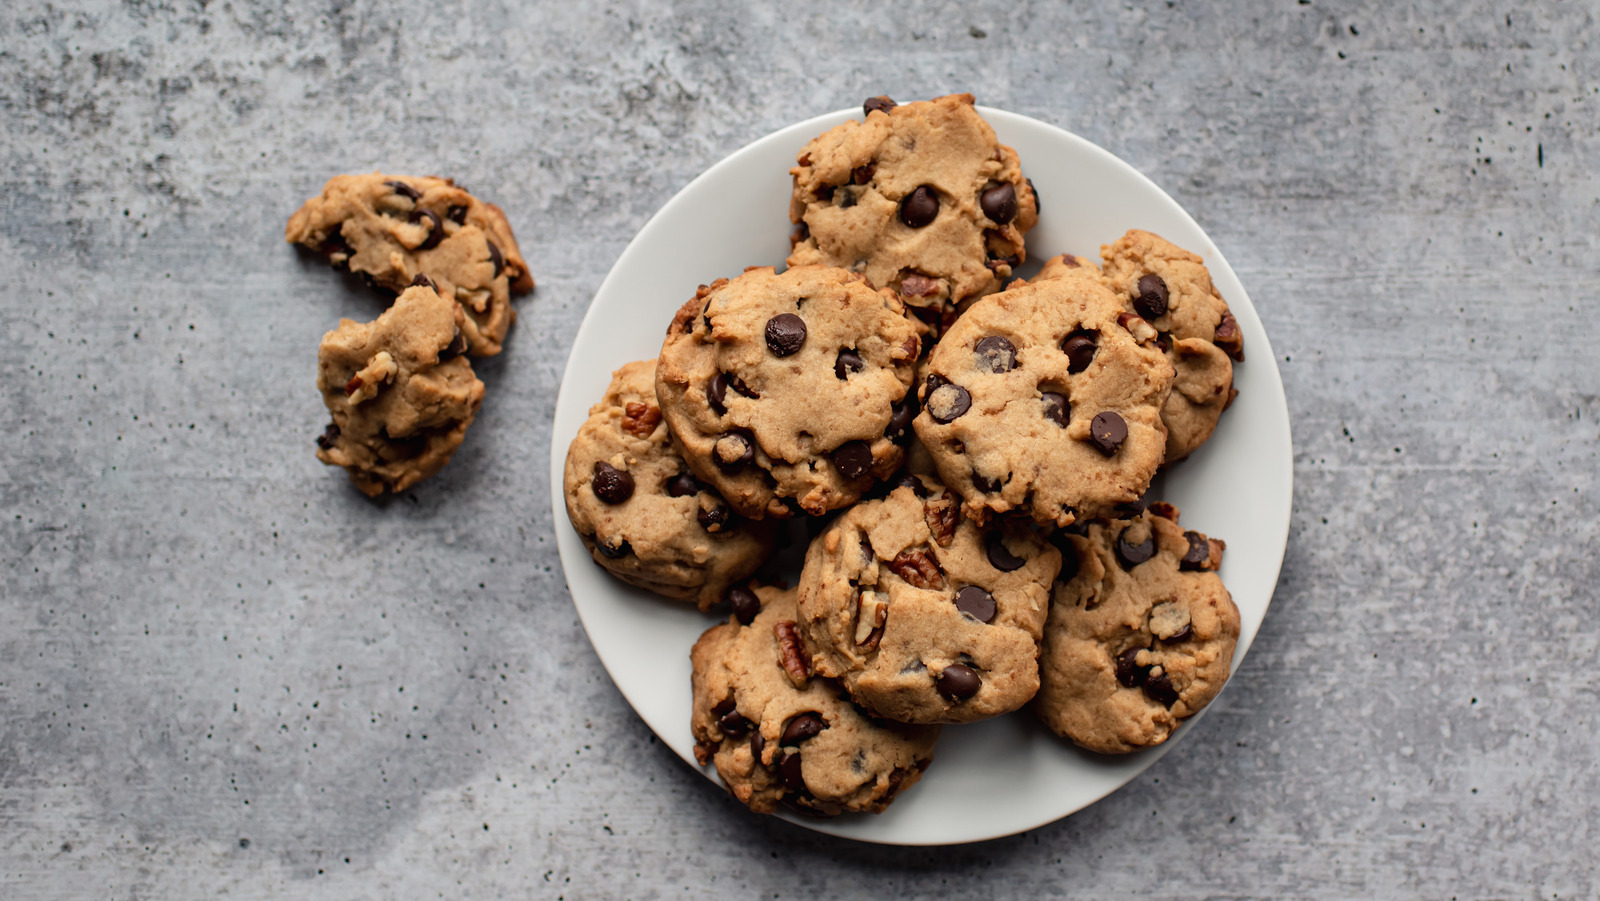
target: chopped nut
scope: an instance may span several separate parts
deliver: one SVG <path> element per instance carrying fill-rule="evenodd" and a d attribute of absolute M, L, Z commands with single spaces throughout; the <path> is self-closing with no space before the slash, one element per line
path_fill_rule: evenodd
<path fill-rule="evenodd" d="M 1128 331 L 1141 344 L 1155 340 L 1158 335 L 1157 330 L 1142 318 L 1132 312 L 1123 312 L 1118 315 L 1118 324 Z"/>
<path fill-rule="evenodd" d="M 888 596 L 882 593 L 870 590 L 860 592 L 858 599 L 858 619 L 855 634 L 855 644 L 868 650 L 875 650 L 882 635 L 888 606 Z"/>
<path fill-rule="evenodd" d="M 953 496 L 946 494 L 936 498 L 930 498 L 924 502 L 924 516 L 925 522 L 937 545 L 941 547 L 949 547 L 961 517 L 959 505 Z"/>
<path fill-rule="evenodd" d="M 350 406 L 356 406 L 375 396 L 383 385 L 392 380 L 398 370 L 398 366 L 388 352 L 380 351 L 358 372 L 346 383 L 345 392 Z"/>
<path fill-rule="evenodd" d="M 1234 360 L 1240 362 L 1244 360 L 1242 332 L 1236 320 L 1231 313 L 1224 314 L 1215 331 L 1213 342 L 1217 346 L 1225 351 Z"/>
<path fill-rule="evenodd" d="M 804 690 L 807 686 L 810 675 L 808 661 L 802 646 L 796 623 L 790 620 L 778 621 L 774 626 L 774 634 L 779 645 L 781 665 L 794 688 Z"/>
<path fill-rule="evenodd" d="M 455 291 L 455 299 L 465 306 L 469 306 L 474 312 L 482 313 L 486 309 L 490 296 L 490 291 L 486 288 L 471 288 L 457 287 Z"/>
<path fill-rule="evenodd" d="M 654 431 L 661 418 L 661 411 L 657 406 L 634 402 L 630 402 L 625 405 L 624 415 L 622 426 L 623 430 L 641 439 L 648 438 Z"/>
<path fill-rule="evenodd" d="M 930 549 L 915 549 L 900 552 L 889 564 L 889 569 L 909 584 L 916 588 L 937 590 L 944 588 L 945 582 L 937 561 Z"/>
<path fill-rule="evenodd" d="M 919 273 L 911 272 L 902 277 L 900 289 L 901 295 L 909 298 L 930 297 L 941 293 L 942 282 Z"/>
<path fill-rule="evenodd" d="M 1151 502 L 1148 508 L 1148 512 L 1154 515 L 1176 522 L 1179 516 L 1177 508 L 1169 503 L 1161 501 Z"/>

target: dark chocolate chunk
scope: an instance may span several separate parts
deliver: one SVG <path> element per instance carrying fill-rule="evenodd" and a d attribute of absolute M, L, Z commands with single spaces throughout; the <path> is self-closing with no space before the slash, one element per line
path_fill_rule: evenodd
<path fill-rule="evenodd" d="M 419 251 L 432 249 L 438 245 L 445 235 L 442 221 L 438 215 L 429 210 L 419 208 L 412 211 L 408 218 L 409 223 L 417 223 L 427 219 L 429 231 L 427 237 L 415 249 Z"/>
<path fill-rule="evenodd" d="M 950 700 L 960 700 L 972 697 L 982 688 L 982 681 L 978 674 L 970 667 L 958 663 L 947 666 L 936 678 L 936 688 L 941 695 Z"/>
<path fill-rule="evenodd" d="M 802 713 L 791 719 L 781 735 L 780 745 L 797 745 L 814 737 L 827 728 L 826 724 L 817 713 Z"/>
<path fill-rule="evenodd" d="M 501 252 L 494 242 L 486 240 L 486 244 L 494 270 L 494 277 L 499 277 L 504 270 L 504 259 Z"/>
<path fill-rule="evenodd" d="M 804 792 L 806 788 L 803 778 L 800 752 L 796 751 L 785 754 L 780 764 L 780 771 L 786 788 L 792 792 Z"/>
<path fill-rule="evenodd" d="M 765 337 L 768 348 L 775 356 L 784 357 L 792 355 L 800 350 L 806 341 L 807 331 L 805 323 L 797 314 L 783 313 L 774 317 L 767 322 L 765 329 Z"/>
<path fill-rule="evenodd" d="M 1043 416 L 1064 429 L 1070 421 L 1070 405 L 1066 396 L 1057 392 L 1044 391 L 1041 395 Z"/>
<path fill-rule="evenodd" d="M 865 365 L 863 360 L 855 350 L 850 348 L 842 348 L 838 354 L 834 369 L 837 378 L 842 380 L 846 379 L 849 373 L 864 371 Z"/>
<path fill-rule="evenodd" d="M 1090 440 L 1101 453 L 1108 457 L 1114 455 L 1128 436 L 1127 424 L 1120 415 L 1113 411 L 1103 411 L 1092 418 L 1090 430 Z"/>
<path fill-rule="evenodd" d="M 1153 531 L 1141 542 L 1135 543 L 1128 538 L 1131 527 L 1119 534 L 1114 546 L 1115 555 L 1125 570 L 1130 570 L 1152 558 L 1156 551 L 1156 543 Z"/>
<path fill-rule="evenodd" d="M 1148 668 L 1139 666 L 1136 661 L 1137 655 L 1143 648 L 1134 647 L 1126 649 L 1115 657 L 1115 674 L 1118 682 L 1125 687 L 1136 687 L 1144 682 Z"/>
<path fill-rule="evenodd" d="M 1169 708 L 1178 701 L 1178 694 L 1172 685 L 1169 676 L 1164 672 L 1150 674 L 1144 681 L 1142 686 L 1145 694 L 1153 700 Z"/>
<path fill-rule="evenodd" d="M 978 368 L 997 374 L 1008 372 L 1016 367 L 1016 348 L 1010 340 L 1001 336 L 988 336 L 981 339 L 976 343 L 975 353 Z"/>
<path fill-rule="evenodd" d="M 726 471 L 737 470 L 754 462 L 755 454 L 754 442 L 749 434 L 739 431 L 730 431 L 719 437 L 713 448 L 713 458 L 717 466 Z"/>
<path fill-rule="evenodd" d="M 421 199 L 421 193 L 406 183 L 398 180 L 385 181 L 385 185 L 393 188 L 396 193 L 414 202 Z"/>
<path fill-rule="evenodd" d="M 851 480 L 857 479 L 872 472 L 873 456 L 870 446 L 864 440 L 848 441 L 832 452 L 831 459 L 844 477 Z"/>
<path fill-rule="evenodd" d="M 944 424 L 951 422 L 968 412 L 971 405 L 971 397 L 969 392 L 961 386 L 948 383 L 943 383 L 928 392 L 926 403 L 927 409 L 934 421 Z M 932 380 L 935 376 L 930 378 L 930 385 Z"/>
<path fill-rule="evenodd" d="M 1146 320 L 1154 320 L 1162 316 L 1167 312 L 1169 296 L 1168 287 L 1161 277 L 1152 273 L 1141 276 L 1137 283 L 1137 295 L 1133 299 L 1133 305 L 1136 312 Z"/>
<path fill-rule="evenodd" d="M 1184 532 L 1184 536 L 1188 542 L 1189 546 L 1179 564 L 1181 570 L 1201 570 L 1210 558 L 1210 545 L 1206 538 L 1193 530 Z"/>
<path fill-rule="evenodd" d="M 621 558 L 631 552 L 631 548 L 628 542 L 624 541 L 613 547 L 603 542 L 597 542 L 597 548 L 602 555 L 608 558 L 613 559 Z"/>
<path fill-rule="evenodd" d="M 341 434 L 341 428 L 336 424 L 330 423 L 325 429 L 323 434 L 317 437 L 315 441 L 318 447 L 324 450 L 331 449 L 336 443 Z"/>
<path fill-rule="evenodd" d="M 955 598 L 955 604 L 961 612 L 983 623 L 991 622 L 997 611 L 996 603 L 990 592 L 978 586 L 965 586 L 958 591 Z"/>
<path fill-rule="evenodd" d="M 920 229 L 930 224 L 936 219 L 940 209 L 940 203 L 937 193 L 929 185 L 921 185 L 904 198 L 901 204 L 899 216 L 902 222 L 909 227 Z"/>
<path fill-rule="evenodd" d="M 424 273 L 418 273 L 413 279 L 411 283 L 412 287 L 420 286 L 434 288 L 434 284 Z"/>
<path fill-rule="evenodd" d="M 1096 332 L 1080 330 L 1074 332 L 1065 339 L 1060 347 L 1069 358 L 1068 373 L 1078 373 L 1087 368 L 1093 360 L 1097 349 Z"/>
<path fill-rule="evenodd" d="M 708 531 L 714 531 L 719 530 L 726 526 L 730 519 L 731 513 L 728 507 L 719 504 L 708 508 L 701 508 L 697 513 L 697 520 L 702 527 Z"/>
<path fill-rule="evenodd" d="M 986 540 L 987 558 L 991 565 L 1002 572 L 1012 572 L 1024 566 L 1025 560 L 1016 556 L 1007 548 L 998 532 L 991 532 Z"/>
<path fill-rule="evenodd" d="M 604 502 L 613 505 L 623 503 L 631 497 L 635 489 L 634 478 L 626 472 L 618 470 L 605 461 L 596 461 L 593 470 L 592 488 L 597 497 Z"/>
<path fill-rule="evenodd" d="M 998 479 L 993 479 L 986 477 L 974 470 L 971 477 L 974 487 L 980 491 L 986 493 L 998 493 L 1002 487 L 1002 482 Z"/>
<path fill-rule="evenodd" d="M 453 359 L 466 352 L 467 348 L 467 343 L 463 333 L 457 328 L 454 332 L 451 342 L 441 351 L 438 358 L 440 363 Z"/>
<path fill-rule="evenodd" d="M 684 471 L 669 479 L 666 484 L 666 489 L 670 497 L 682 497 L 696 494 L 700 488 L 699 483 L 690 472 Z"/>
<path fill-rule="evenodd" d="M 446 218 L 454 222 L 459 225 L 465 224 L 465 220 L 468 210 L 467 206 L 463 205 L 452 205 L 447 208 Z"/>
<path fill-rule="evenodd" d="M 916 401 L 914 392 L 910 392 L 900 403 L 894 406 L 889 424 L 885 431 L 885 437 L 896 441 L 905 436 L 918 411 L 918 405 Z"/>
<path fill-rule="evenodd" d="M 761 611 L 761 604 L 757 594 L 745 585 L 735 585 L 727 590 L 725 597 L 735 618 L 743 625 L 749 625 Z"/>
<path fill-rule="evenodd" d="M 727 411 L 725 403 L 725 398 L 727 387 L 727 376 L 719 370 L 710 380 L 707 387 L 707 399 L 710 406 L 718 415 L 725 415 Z"/>
<path fill-rule="evenodd" d="M 985 216 L 997 224 L 1003 226 L 1011 222 L 1019 211 L 1014 186 L 1006 181 L 987 189 L 980 196 L 980 206 Z"/>
<path fill-rule="evenodd" d="M 718 727 L 725 736 L 732 738 L 740 738 L 749 730 L 750 722 L 735 710 L 731 710 L 722 715 L 718 722 Z"/>
<path fill-rule="evenodd" d="M 886 114 L 891 110 L 897 106 L 896 102 L 887 96 L 881 95 L 867 99 L 863 104 L 864 116 L 876 111 L 882 112 Z"/>

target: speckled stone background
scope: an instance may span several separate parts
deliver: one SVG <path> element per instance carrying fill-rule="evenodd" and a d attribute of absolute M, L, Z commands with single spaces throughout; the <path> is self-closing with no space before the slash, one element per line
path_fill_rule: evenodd
<path fill-rule="evenodd" d="M 1600 318 L 1595 308 L 1600 192 L 1600 3 L 1313 2 L 932 3 L 896 10 L 818 3 L 751 9 L 741 2 L 501 3 L 8 0 L 0 9 L 0 419 L 0 898 L 690 898 L 701 897 L 1583 898 L 1600 894 L 1599 502 Z M 660 745 L 611 685 L 579 627 L 553 546 L 547 461 L 551 414 L 569 343 L 602 276 L 649 215 L 703 168 L 771 129 L 881 93 L 909 99 L 957 90 L 1076 131 L 1143 169 L 1197 216 L 1247 284 L 1278 352 L 1296 437 L 1294 526 L 1274 605 L 1236 681 L 1182 747 L 1109 799 L 1050 827 L 974 846 L 914 850 L 857 845 L 747 814 Z M 316 340 L 343 315 L 370 319 L 380 300 L 282 243 L 283 221 L 329 174 L 376 169 L 449 174 L 505 207 L 538 280 L 502 356 L 478 367 L 490 390 L 483 414 L 449 469 L 401 498 L 369 503 L 311 454 L 325 416 L 313 387 Z"/>

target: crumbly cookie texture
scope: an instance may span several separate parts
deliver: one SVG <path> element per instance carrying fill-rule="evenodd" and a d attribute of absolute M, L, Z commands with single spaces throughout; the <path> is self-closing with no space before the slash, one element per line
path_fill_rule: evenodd
<path fill-rule="evenodd" d="M 655 360 L 628 363 L 616 371 L 603 399 L 595 405 L 569 447 L 564 468 L 564 491 L 568 515 L 596 563 L 624 581 L 668 597 L 696 602 L 702 611 L 725 599 L 730 588 L 755 571 L 774 549 L 774 524 L 738 518 L 712 488 L 694 477 L 673 445 L 655 396 Z"/>
<path fill-rule="evenodd" d="M 442 469 L 459 446 L 482 401 L 485 391 L 464 355 L 464 317 L 458 305 L 440 296 L 431 286 L 415 286 L 403 292 L 389 309 L 369 324 L 342 318 L 338 327 L 324 335 L 319 350 L 318 385 L 333 422 L 318 440 L 317 456 L 325 463 L 344 467 L 355 486 L 369 496 L 402 491 Z"/>
<path fill-rule="evenodd" d="M 981 521 L 991 512 L 1025 511 L 1039 522 L 1065 526 L 1075 521 L 1127 513 L 1146 491 L 1163 458 L 1167 433 L 1159 415 L 1171 387 L 1173 368 L 1155 344 L 1156 330 L 1130 311 L 1099 281 L 1086 278 L 1039 279 L 981 299 L 956 321 L 930 355 L 929 374 L 920 387 L 922 409 L 913 422 L 917 435 L 937 464 L 943 483 L 963 496 L 965 514 Z"/>
<path fill-rule="evenodd" d="M 1104 282 L 1134 311 L 1158 330 L 1158 342 L 1177 371 L 1173 389 L 1162 411 L 1168 429 L 1167 462 L 1175 462 L 1189 455 L 1212 435 L 1220 415 L 1233 400 L 1233 361 L 1244 360 L 1242 332 L 1214 285 L 1201 257 L 1146 231 L 1133 230 L 1102 249 Z"/>
<path fill-rule="evenodd" d="M 814 516 L 854 503 L 878 480 L 894 473 L 903 456 L 893 437 L 903 436 L 913 411 L 905 399 L 920 346 L 918 329 L 891 292 L 873 290 L 859 276 L 834 267 L 797 266 L 777 275 L 771 267 L 751 268 L 738 277 L 702 287 L 677 313 L 668 331 L 657 370 L 657 397 L 675 439 L 695 475 L 715 487 L 739 514 L 752 518 L 793 516 L 799 509 Z"/>
<path fill-rule="evenodd" d="M 854 707 L 837 682 L 808 673 L 796 623 L 795 592 L 757 586 L 762 610 L 747 626 L 733 619 L 704 633 L 691 650 L 695 754 L 702 766 L 712 762 L 732 796 L 756 812 L 771 813 L 782 802 L 815 814 L 830 816 L 848 812 L 883 812 L 899 793 L 915 783 L 930 763 L 939 726 L 911 726 L 872 719 Z"/>
<path fill-rule="evenodd" d="M 915 313 L 939 331 L 954 318 L 958 305 L 997 290 L 1026 257 L 1024 236 L 1037 222 L 1037 199 L 1013 149 L 998 142 L 992 128 L 976 113 L 970 93 L 899 105 L 885 97 L 868 100 L 863 121 L 847 121 L 812 140 L 800 151 L 794 168 L 790 218 L 797 225 L 788 265 L 817 264 L 839 266 L 864 274 L 874 286 L 895 290 Z"/>
<path fill-rule="evenodd" d="M 1086 748 L 1103 753 L 1123 753 L 1163 743 L 1182 722 L 1208 705 L 1226 682 L 1240 631 L 1240 614 L 1217 573 L 1225 543 L 1179 527 L 1177 510 L 1166 503 L 1154 503 L 1142 517 L 1131 521 L 1091 523 L 1082 534 L 1057 533 L 1063 552 L 1063 566 L 1045 630 L 1040 689 L 1032 708 L 1050 729 Z"/>
<path fill-rule="evenodd" d="M 310 199 L 289 219 L 285 239 L 327 255 L 334 266 L 361 274 L 375 284 L 398 293 L 424 275 L 446 297 L 458 303 L 466 313 L 463 329 L 471 356 L 490 356 L 500 352 L 504 338 L 515 317 L 509 295 L 532 291 L 535 285 L 501 208 L 479 200 L 446 178 L 374 174 L 342 175 L 329 179 L 320 196 Z"/>
<path fill-rule="evenodd" d="M 969 723 L 1014 710 L 1029 702 L 1038 688 L 1037 658 L 1052 585 L 1060 564 L 1060 553 L 1026 526 L 1006 523 L 985 529 L 960 516 L 960 499 L 933 479 L 909 476 L 884 499 L 864 502 L 846 512 L 810 544 L 799 586 L 800 621 L 816 672 L 841 680 L 858 704 L 881 716 L 904 723 Z"/>

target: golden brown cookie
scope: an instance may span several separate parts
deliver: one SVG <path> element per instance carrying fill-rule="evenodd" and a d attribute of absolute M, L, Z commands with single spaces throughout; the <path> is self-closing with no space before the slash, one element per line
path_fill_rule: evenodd
<path fill-rule="evenodd" d="M 369 496 L 401 491 L 441 470 L 461 443 L 483 399 L 484 389 L 464 355 L 463 316 L 459 306 L 441 297 L 431 286 L 419 286 L 406 289 L 389 309 L 370 324 L 341 319 L 338 328 L 324 335 L 319 350 L 318 386 L 334 421 L 317 441 L 319 460 L 346 468 L 354 485 Z"/>
<path fill-rule="evenodd" d="M 705 286 L 681 308 L 670 326 L 657 369 L 657 394 L 665 417 L 694 475 L 714 486 L 739 514 L 752 518 L 792 516 L 798 509 L 815 516 L 853 503 L 877 481 L 895 472 L 903 453 L 891 437 L 904 433 L 912 410 L 904 402 L 920 346 L 917 328 L 892 293 L 873 290 L 858 276 L 837 268 L 800 266 L 777 275 L 771 267 L 752 268 L 736 278 Z"/>
<path fill-rule="evenodd" d="M 1173 388 L 1163 408 L 1163 420 L 1168 427 L 1167 462 L 1175 462 L 1189 455 L 1212 435 L 1221 414 L 1233 400 L 1233 361 L 1243 361 L 1242 334 L 1225 301 L 1216 290 L 1201 257 L 1148 232 L 1131 230 L 1111 245 L 1102 247 L 1104 282 L 1158 331 L 1158 341 L 1177 371 Z"/>
<path fill-rule="evenodd" d="M 694 478 L 674 447 L 656 401 L 654 360 L 630 363 L 617 370 L 602 400 L 594 406 L 569 447 L 564 469 L 564 492 L 569 517 L 596 563 L 624 581 L 668 597 L 696 602 L 702 611 L 725 599 L 730 587 L 753 573 L 774 550 L 774 524 L 737 517 L 712 488 Z"/>
<path fill-rule="evenodd" d="M 1025 526 L 1006 523 L 983 528 L 960 515 L 960 499 L 930 478 L 907 477 L 885 499 L 862 502 L 837 518 L 809 547 L 799 586 L 800 620 L 816 672 L 840 679 L 860 705 L 888 719 L 917 723 L 972 722 L 1021 708 L 1038 689 L 1037 657 L 1052 584 L 1060 564 L 1060 553 Z"/>
<path fill-rule="evenodd" d="M 1026 257 L 1024 235 L 1037 222 L 1037 199 L 1013 149 L 998 142 L 992 129 L 974 109 L 972 95 L 964 94 L 899 105 L 884 97 L 867 101 L 863 121 L 847 121 L 811 141 L 798 154 L 789 217 L 797 225 L 788 265 L 818 264 L 843 267 L 864 274 L 874 286 L 895 290 L 910 308 L 938 332 L 948 325 L 958 306 L 998 289 Z"/>
<path fill-rule="evenodd" d="M 812 813 L 831 816 L 846 812 L 881 812 L 904 790 L 916 782 L 931 761 L 938 726 L 911 726 L 872 719 L 859 711 L 837 683 L 808 672 L 796 624 L 795 591 L 756 587 L 763 609 L 747 626 L 735 619 L 706 631 L 691 650 L 693 703 L 692 726 L 699 763 L 712 763 L 733 796 L 756 812 L 771 813 L 781 801 Z"/>
<path fill-rule="evenodd" d="M 932 352 L 921 392 L 922 409 L 913 422 L 916 432 L 938 467 L 943 483 L 963 496 L 965 514 L 981 520 L 992 512 L 1026 511 L 1036 522 L 1060 525 L 1124 512 L 1144 494 L 1163 457 L 1167 435 L 1159 414 L 1171 386 L 1174 370 L 1154 343 L 1155 329 L 1122 307 L 1120 300 L 1095 279 L 1057 278 L 1034 281 L 981 299 L 957 320 Z"/>
<path fill-rule="evenodd" d="M 509 295 L 533 291 L 534 283 L 501 208 L 479 200 L 446 178 L 373 174 L 336 176 L 328 181 L 320 196 L 308 200 L 287 222 L 286 239 L 327 255 L 334 266 L 359 273 L 377 285 L 398 292 L 413 284 L 418 276 L 426 276 L 444 296 L 459 303 L 466 313 L 463 329 L 471 356 L 490 356 L 500 352 L 505 335 L 515 317 Z"/>
<path fill-rule="evenodd" d="M 1123 753 L 1163 743 L 1184 720 L 1205 707 L 1226 683 L 1240 630 L 1240 614 L 1217 573 L 1225 543 L 1179 527 L 1175 507 L 1155 502 L 1138 520 L 1089 524 L 1083 535 L 1059 534 L 1064 560 L 1046 628 L 1041 666 L 1041 687 L 1032 708 L 1053 731 L 1088 749 L 1104 753 Z"/>

